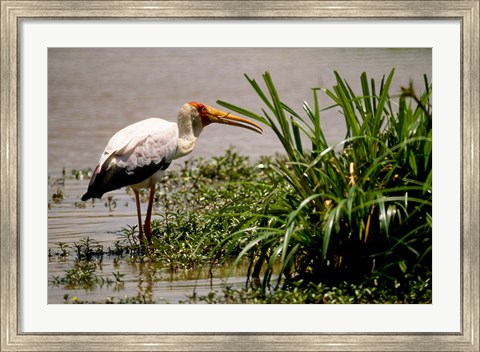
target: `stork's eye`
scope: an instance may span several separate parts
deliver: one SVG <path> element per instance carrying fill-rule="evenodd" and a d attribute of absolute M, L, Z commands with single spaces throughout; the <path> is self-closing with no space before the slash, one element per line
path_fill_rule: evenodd
<path fill-rule="evenodd" d="M 202 105 L 200 108 L 200 113 L 202 114 L 207 112 L 207 111 L 206 107 Z"/>

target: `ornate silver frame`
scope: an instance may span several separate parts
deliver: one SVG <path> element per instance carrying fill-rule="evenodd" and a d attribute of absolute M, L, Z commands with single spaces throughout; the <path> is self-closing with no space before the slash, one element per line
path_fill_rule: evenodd
<path fill-rule="evenodd" d="M 54 351 L 61 350 L 78 351 L 138 351 L 142 350 L 161 351 L 218 351 L 222 350 L 255 351 L 261 350 L 296 351 L 319 350 L 337 351 L 345 350 L 386 351 L 480 351 L 479 300 L 479 252 L 480 248 L 479 169 L 479 112 L 480 108 L 479 91 L 479 43 L 480 39 L 479 0 L 469 1 L 167 1 L 1 1 L 1 102 L 0 145 L 1 149 L 0 180 L 0 217 L 0 265 L 1 351 Z M 291 19 L 314 18 L 339 19 L 457 19 L 461 22 L 462 88 L 462 150 L 461 199 L 462 249 L 461 264 L 462 332 L 457 334 L 428 333 L 412 334 L 384 334 L 380 333 L 354 334 L 349 333 L 335 334 L 210 333 L 192 334 L 94 334 L 72 333 L 31 334 L 19 332 L 19 306 L 18 287 L 19 273 L 19 199 L 18 122 L 19 102 L 18 47 L 19 21 L 23 18 L 51 19 L 56 18 L 94 18 L 99 19 L 118 18 L 239 19 Z"/>

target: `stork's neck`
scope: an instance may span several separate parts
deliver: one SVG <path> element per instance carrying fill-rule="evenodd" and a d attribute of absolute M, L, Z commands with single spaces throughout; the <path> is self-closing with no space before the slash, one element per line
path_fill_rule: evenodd
<path fill-rule="evenodd" d="M 192 152 L 195 146 L 197 138 L 193 135 L 193 133 L 190 135 L 181 135 L 179 129 L 179 137 L 176 155 L 175 154 L 175 158 L 179 158 L 188 154 Z"/>
<path fill-rule="evenodd" d="M 178 130 L 179 136 L 177 150 L 175 158 L 179 158 L 192 152 L 195 146 L 198 137 L 203 129 L 201 123 L 200 119 L 192 120 L 192 114 L 197 111 L 191 106 L 186 103 L 182 108 L 179 113 L 177 125 L 178 125 Z"/>

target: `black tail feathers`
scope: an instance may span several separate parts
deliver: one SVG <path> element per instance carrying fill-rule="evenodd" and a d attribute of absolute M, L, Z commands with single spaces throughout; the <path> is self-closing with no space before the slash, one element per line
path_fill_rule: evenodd
<path fill-rule="evenodd" d="M 81 197 L 81 198 L 82 201 L 86 201 L 92 198 L 96 198 L 101 199 L 102 195 L 103 197 L 103 193 L 101 194 L 93 194 L 88 191 Z"/>
<path fill-rule="evenodd" d="M 90 194 L 88 192 L 84 194 L 81 198 L 82 201 L 85 201 L 91 198 L 92 198 Z"/>

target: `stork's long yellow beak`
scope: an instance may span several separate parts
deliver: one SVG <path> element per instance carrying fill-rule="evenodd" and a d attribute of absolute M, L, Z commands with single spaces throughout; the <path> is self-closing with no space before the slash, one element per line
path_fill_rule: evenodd
<path fill-rule="evenodd" d="M 230 125 L 245 128 L 258 133 L 261 134 L 263 133 L 263 129 L 256 123 L 252 121 L 219 110 L 209 106 L 196 103 L 200 106 L 196 106 L 199 112 L 202 119 L 203 127 L 211 123 L 217 123 Z"/>

